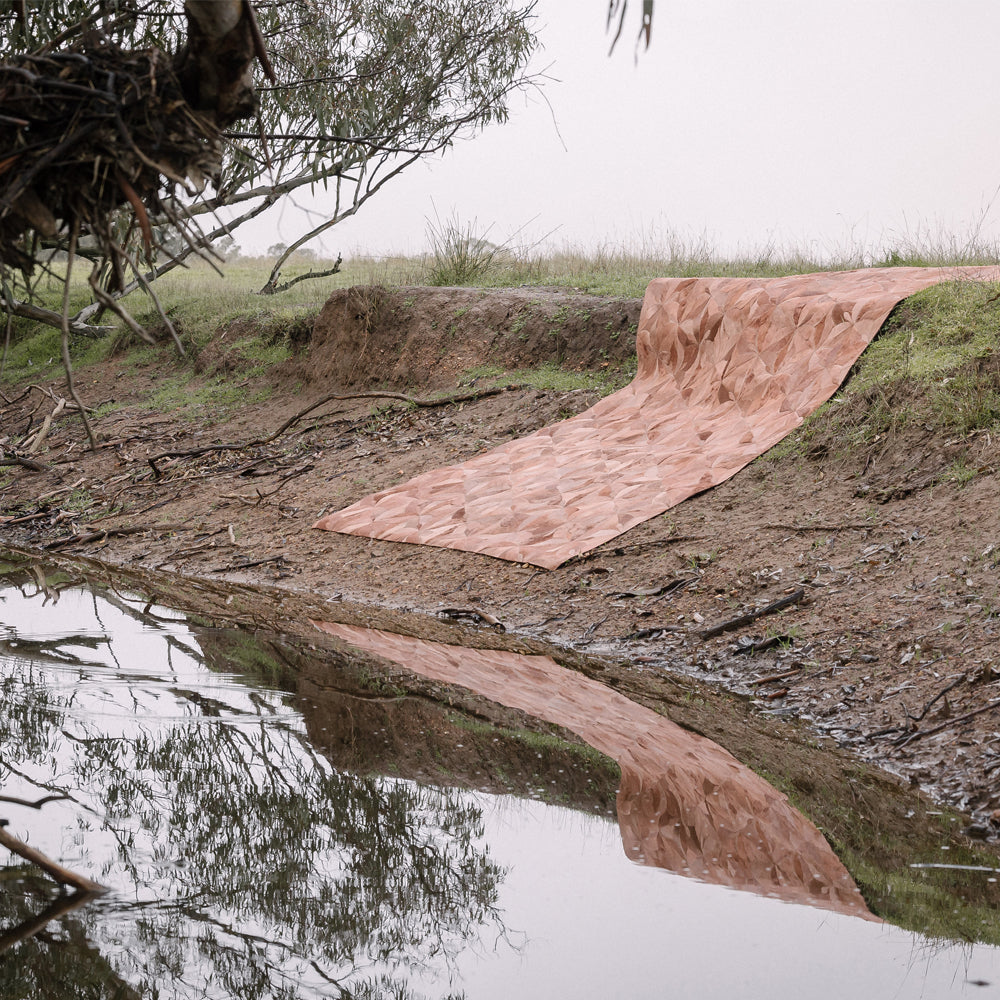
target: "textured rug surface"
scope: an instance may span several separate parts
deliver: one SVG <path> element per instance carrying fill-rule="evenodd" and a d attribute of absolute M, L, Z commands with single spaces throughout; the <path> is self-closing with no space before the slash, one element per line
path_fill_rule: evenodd
<path fill-rule="evenodd" d="M 491 700 L 567 728 L 620 764 L 622 776 L 617 798 L 617 813 L 625 854 L 634 861 L 714 883 L 873 919 L 854 881 L 816 827 L 790 804 L 786 797 L 712 741 L 688 731 L 595 680 L 556 664 L 550 657 L 495 650 L 469 649 L 366 628 L 327 622 L 313 622 L 318 628 L 426 677 L 467 688 Z"/>
<path fill-rule="evenodd" d="M 611 539 L 694 494 L 726 480 L 797 427 L 807 415 L 832 396 L 896 303 L 917 291 L 947 280 L 1000 280 L 999 268 L 888 268 L 800 275 L 774 279 L 656 279 L 646 291 L 637 335 L 638 371 L 633 383 L 581 414 L 455 466 L 435 469 L 322 518 L 314 527 L 356 535 L 466 550 L 550 569 Z"/>

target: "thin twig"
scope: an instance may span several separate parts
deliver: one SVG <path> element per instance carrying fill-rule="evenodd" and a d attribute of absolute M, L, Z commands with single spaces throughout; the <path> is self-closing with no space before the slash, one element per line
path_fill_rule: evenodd
<path fill-rule="evenodd" d="M 963 683 L 967 678 L 966 673 L 962 673 L 925 704 L 924 708 L 919 715 L 912 717 L 914 721 L 919 722 L 923 720 L 933 705 L 948 693 Z"/>
<path fill-rule="evenodd" d="M 756 525 L 754 530 L 775 530 L 790 531 L 798 533 L 815 532 L 862 531 L 870 531 L 876 528 L 885 526 L 871 523 L 855 523 L 807 525 L 777 524 Z"/>
<path fill-rule="evenodd" d="M 110 537 L 118 537 L 147 532 L 161 532 L 187 530 L 192 530 L 190 525 L 174 524 L 156 524 L 127 527 L 111 528 L 83 533 L 77 533 L 71 536 L 48 543 L 41 547 L 46 550 L 52 550 L 76 544 L 85 544 L 98 541 L 102 541 Z"/>
<path fill-rule="evenodd" d="M 996 708 L 1000 708 L 1000 698 L 965 714 L 946 721 L 928 730 L 919 730 L 909 735 L 904 739 L 897 741 L 896 746 L 901 747 L 922 738 L 936 734 L 950 727 L 978 716 Z"/>
<path fill-rule="evenodd" d="M 522 388 L 519 384 L 510 386 L 496 387 L 434 398 L 424 398 L 388 391 L 374 391 L 344 394 L 328 394 L 288 419 L 275 431 L 266 437 L 244 442 L 235 442 L 189 449 L 165 451 L 149 458 L 148 462 L 157 478 L 162 474 L 156 463 L 162 459 L 178 457 L 195 457 L 216 452 L 242 450 L 271 443 L 297 422 L 319 407 L 329 402 L 371 398 L 384 398 L 403 401 L 417 407 L 428 408 L 481 399 Z"/>
<path fill-rule="evenodd" d="M 614 554 L 622 554 L 626 552 L 690 541 L 703 541 L 708 536 L 694 535 L 676 535 L 661 539 L 627 545 L 616 545 L 612 542 L 607 544 L 603 547 L 586 552 L 572 557 L 561 564 L 561 568 L 591 559 Z"/>
<path fill-rule="evenodd" d="M 802 667 L 795 667 L 786 671 L 759 678 L 750 682 L 750 686 L 759 686 L 787 679 L 801 672 Z"/>

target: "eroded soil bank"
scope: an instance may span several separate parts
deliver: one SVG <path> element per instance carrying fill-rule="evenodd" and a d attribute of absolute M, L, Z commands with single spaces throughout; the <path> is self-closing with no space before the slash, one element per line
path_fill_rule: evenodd
<path fill-rule="evenodd" d="M 612 301 L 535 289 L 503 290 L 352 290 L 334 295 L 310 335 L 300 330 L 293 357 L 268 369 L 253 358 L 253 323 L 224 328 L 197 359 L 197 374 L 164 350 L 124 353 L 80 373 L 87 402 L 105 404 L 94 422 L 103 446 L 91 454 L 77 418 L 58 415 L 34 456 L 44 469 L 13 468 L 1 486 L 4 540 L 25 550 L 88 556 L 135 571 L 278 587 L 289 610 L 340 603 L 364 624 L 379 628 L 381 608 L 406 612 L 427 639 L 448 618 L 466 622 L 465 642 L 497 642 L 500 625 L 517 642 L 539 639 L 559 645 L 570 659 L 583 652 L 604 682 L 712 738 L 798 799 L 821 801 L 824 788 L 856 770 L 860 810 L 875 809 L 893 782 L 855 764 L 859 755 L 879 762 L 944 802 L 972 813 L 962 824 L 973 838 L 995 839 L 1000 818 L 995 776 L 1000 765 L 1000 481 L 996 473 L 1000 444 L 987 433 L 953 440 L 919 428 L 849 451 L 834 437 L 812 436 L 810 455 L 765 456 L 723 485 L 641 525 L 592 554 L 550 572 L 475 555 L 311 531 L 316 517 L 431 468 L 463 459 L 586 408 L 629 375 L 638 300 Z M 7 393 L 1 432 L 17 441 L 37 428 L 66 388 L 59 379 Z M 331 400 L 269 439 L 284 423 L 323 397 L 381 388 L 422 397 L 492 386 L 503 372 L 516 387 L 486 398 L 427 408 L 375 397 Z M 786 749 L 824 734 L 837 776 L 815 776 Z M 803 590 L 785 611 L 705 639 L 707 628 Z M 739 727 L 723 712 L 721 686 L 741 694 Z M 851 817 L 844 815 L 841 829 L 817 820 L 832 841 L 851 842 Z M 782 752 L 762 753 L 757 734 L 765 731 Z M 516 371 L 541 366 L 547 374 L 531 383 Z M 225 443 L 247 446 L 185 454 Z"/>

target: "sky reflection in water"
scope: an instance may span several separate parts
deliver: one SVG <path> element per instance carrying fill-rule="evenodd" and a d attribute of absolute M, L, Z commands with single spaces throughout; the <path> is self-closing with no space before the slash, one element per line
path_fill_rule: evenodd
<path fill-rule="evenodd" d="M 112 895 L 77 911 L 0 956 L 0 997 L 136 996 L 242 998 L 331 996 L 386 997 L 651 997 L 796 996 L 987 996 L 1000 989 L 1000 958 L 996 949 L 940 947 L 903 931 L 698 883 L 627 862 L 614 822 L 541 803 L 338 773 L 313 748 L 289 696 L 206 668 L 195 633 L 170 611 L 143 618 L 141 603 L 74 590 L 43 606 L 43 597 L 11 588 L 0 592 L 0 682 L 4 709 L 0 726 L 0 785 L 4 794 L 34 799 L 61 789 L 72 797 L 37 811 L 4 805 L 13 834 L 114 890 Z M 0 897 L 0 921 L 7 929 L 45 908 L 42 883 L 25 875 L 6 882 Z"/>

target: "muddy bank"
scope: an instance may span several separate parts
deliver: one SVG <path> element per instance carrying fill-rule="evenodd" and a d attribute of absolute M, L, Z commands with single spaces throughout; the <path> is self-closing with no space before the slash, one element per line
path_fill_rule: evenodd
<path fill-rule="evenodd" d="M 293 357 L 266 370 L 228 327 L 203 349 L 195 373 L 167 350 L 114 356 L 82 373 L 88 400 L 105 405 L 94 420 L 104 446 L 87 453 L 80 424 L 63 410 L 34 455 L 43 468 L 9 467 L 0 483 L 0 530 L 6 543 L 39 553 L 91 556 L 126 570 L 152 591 L 174 587 L 233 597 L 217 609 L 252 624 L 262 612 L 279 631 L 294 613 L 329 619 L 332 601 L 353 625 L 391 627 L 441 641 L 460 620 L 463 643 L 531 650 L 535 640 L 557 645 L 559 661 L 585 670 L 629 697 L 718 742 L 792 796 L 839 849 L 865 859 L 874 848 L 859 835 L 855 810 L 829 808 L 827 790 L 848 783 L 859 806 L 902 840 L 911 833 L 910 797 L 888 777 L 858 764 L 859 755 L 893 770 L 940 801 L 974 814 L 955 821 L 930 818 L 925 833 L 967 828 L 973 838 L 996 838 L 1000 638 L 997 560 L 1000 556 L 1000 441 L 980 434 L 958 441 L 917 426 L 856 452 L 845 451 L 835 433 L 814 435 L 809 456 L 766 455 L 725 484 L 691 499 L 581 559 L 548 573 L 472 554 L 309 531 L 317 517 L 428 469 L 461 460 L 589 407 L 606 388 L 592 378 L 572 387 L 543 381 L 479 400 L 422 409 L 366 397 L 329 402 L 271 438 L 282 424 L 325 395 L 366 388 L 340 361 L 368 355 L 358 318 L 336 325 L 330 317 L 347 308 L 348 293 L 337 293 L 325 328 L 295 337 Z M 582 375 L 628 371 L 624 332 L 615 337 L 614 310 L 561 347 L 550 313 L 539 313 L 537 333 L 521 341 L 517 310 L 537 298 L 557 313 L 566 304 L 557 293 L 408 290 L 396 305 L 427 296 L 419 328 L 378 311 L 367 333 L 386 355 L 371 371 L 394 388 L 417 395 L 477 379 L 476 368 L 547 364 L 594 365 Z M 65 388 L 58 380 L 6 395 L 2 431 L 18 440 L 37 431 Z M 704 631 L 799 592 L 803 597 L 784 610 L 704 639 Z M 852 752 L 821 768 L 809 754 L 821 734 Z M 461 319 L 463 351 L 448 346 L 443 335 Z M 250 585 L 276 589 L 273 608 L 264 604 Z M 508 312 L 514 318 L 502 338 L 494 328 Z M 961 462 L 974 476 L 953 475 Z"/>
<path fill-rule="evenodd" d="M 559 666 L 550 656 L 526 656 L 504 651 L 475 650 L 330 622 L 315 622 L 320 629 L 359 649 L 367 649 L 422 676 L 466 688 L 493 701 L 568 728 L 622 767 L 616 809 L 626 854 L 636 861 L 710 882 L 859 916 L 870 916 L 856 885 L 818 830 L 782 795 L 718 746 L 609 689 L 606 685 Z"/>

